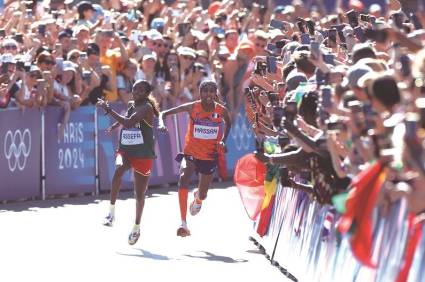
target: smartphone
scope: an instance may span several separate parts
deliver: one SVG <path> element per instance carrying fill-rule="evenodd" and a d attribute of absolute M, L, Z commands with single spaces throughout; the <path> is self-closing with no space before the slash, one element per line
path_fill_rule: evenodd
<path fill-rule="evenodd" d="M 415 13 L 410 13 L 410 19 L 412 23 L 413 24 L 415 29 L 418 30 L 422 29 L 423 27 L 418 17 Z"/>
<path fill-rule="evenodd" d="M 270 52 L 272 54 L 274 54 L 277 50 L 277 49 L 276 45 L 272 43 L 268 43 L 267 46 L 266 50 Z"/>
<path fill-rule="evenodd" d="M 326 82 L 326 77 L 325 73 L 318 68 L 317 67 L 315 72 L 316 72 L 315 76 L 316 82 L 319 86 L 320 85 L 328 84 L 327 80 Z"/>
<path fill-rule="evenodd" d="M 86 60 L 87 58 L 88 57 L 86 52 L 80 52 L 80 59 L 82 60 Z"/>
<path fill-rule="evenodd" d="M 285 30 L 285 24 L 281 21 L 273 19 L 270 23 L 270 27 L 280 30 Z"/>
<path fill-rule="evenodd" d="M 310 49 L 311 53 L 314 58 L 319 58 L 321 54 L 320 47 L 320 43 L 315 41 L 311 41 L 310 45 Z"/>
<path fill-rule="evenodd" d="M 60 43 L 56 43 L 55 45 L 55 49 L 56 53 L 61 53 L 62 49 L 62 44 Z"/>
<path fill-rule="evenodd" d="M 19 33 L 18 33 L 14 35 L 14 39 L 19 43 L 23 44 L 24 43 L 23 38 L 23 34 Z"/>
<path fill-rule="evenodd" d="M 364 14 L 360 14 L 360 19 L 361 21 L 370 23 L 371 22 L 370 17 L 369 15 Z"/>
<path fill-rule="evenodd" d="M 331 88 L 329 87 L 323 87 L 321 93 L 321 104 L 323 108 L 328 109 L 332 107 L 332 95 Z"/>
<path fill-rule="evenodd" d="M 46 34 L 46 25 L 44 24 L 40 24 L 38 27 L 38 33 L 42 36 L 44 37 Z"/>
<path fill-rule="evenodd" d="M 267 96 L 269 100 L 273 107 L 274 106 L 278 106 L 279 102 L 278 95 L 278 93 L 272 92 L 267 92 Z"/>
<path fill-rule="evenodd" d="M 409 57 L 407 56 L 409 55 L 402 54 L 399 59 L 401 64 L 401 66 L 400 71 L 403 77 L 409 77 L 411 74 L 411 62 Z"/>
<path fill-rule="evenodd" d="M 327 130 L 332 131 L 345 131 L 347 130 L 347 126 L 344 123 L 340 122 L 330 122 L 328 123 L 327 124 Z"/>
<path fill-rule="evenodd" d="M 327 64 L 329 64 L 335 66 L 335 62 L 334 60 L 335 56 L 332 54 L 323 54 L 323 61 Z"/>
<path fill-rule="evenodd" d="M 112 29 L 110 30 L 106 30 L 103 32 L 104 36 L 112 38 L 114 35 L 115 31 Z"/>
<path fill-rule="evenodd" d="M 400 29 L 403 28 L 404 16 L 404 14 L 400 12 L 399 12 L 392 14 L 392 18 L 396 27 Z"/>
<path fill-rule="evenodd" d="M 91 80 L 91 72 L 89 71 L 83 71 L 82 74 L 82 78 L 85 83 L 89 85 Z"/>
<path fill-rule="evenodd" d="M 5 37 L 6 36 L 6 32 L 5 29 L 0 29 L 0 37 Z"/>
<path fill-rule="evenodd" d="M 71 47 L 71 49 L 73 49 L 77 48 L 78 40 L 77 38 L 73 37 L 70 39 Z"/>
<path fill-rule="evenodd" d="M 328 46 L 329 48 L 333 48 L 337 46 L 336 43 L 337 30 L 335 29 L 329 29 L 328 32 Z"/>
<path fill-rule="evenodd" d="M 358 16 L 357 12 L 355 10 L 352 10 L 348 11 L 346 15 L 347 15 L 348 21 L 351 27 L 355 28 L 356 27 L 359 25 Z"/>
<path fill-rule="evenodd" d="M 17 61 L 16 64 L 16 69 L 19 71 L 24 71 L 25 69 L 25 63 L 22 61 Z"/>
<path fill-rule="evenodd" d="M 302 34 L 307 33 L 305 32 L 304 21 L 302 20 L 297 20 L 297 21 L 296 23 L 299 30 Z"/>
<path fill-rule="evenodd" d="M 178 27 L 179 36 L 183 37 L 189 32 L 190 28 L 190 23 L 180 23 L 179 22 Z"/>
<path fill-rule="evenodd" d="M 223 34 L 224 36 L 225 32 L 224 28 L 218 27 L 213 27 L 211 30 L 212 33 L 217 34 Z"/>
<path fill-rule="evenodd" d="M 260 61 L 256 63 L 256 66 L 254 72 L 255 74 L 260 75 L 262 76 L 266 74 L 267 68 L 267 67 L 266 63 L 262 62 L 260 62 Z"/>
<path fill-rule="evenodd" d="M 29 63 L 25 63 L 24 66 L 24 71 L 28 73 L 29 71 L 30 73 L 31 68 L 31 64 Z"/>
<path fill-rule="evenodd" d="M 201 0 L 201 6 L 203 10 L 208 10 L 208 8 L 210 5 L 210 0 Z"/>
<path fill-rule="evenodd" d="M 313 36 L 315 35 L 315 25 L 313 21 L 311 20 L 307 20 L 306 23 L 307 28 L 310 35 Z"/>
<path fill-rule="evenodd" d="M 26 15 L 27 19 L 32 20 L 33 18 L 33 13 L 32 9 L 26 9 Z"/>
<path fill-rule="evenodd" d="M 56 59 L 56 65 L 58 69 L 58 70 L 62 71 L 63 69 L 63 60 L 64 62 L 63 58 L 59 57 L 57 58 Z"/>
<path fill-rule="evenodd" d="M 37 79 L 37 89 L 39 89 L 39 90 L 44 88 L 45 86 L 45 81 L 46 83 L 45 79 Z"/>
<path fill-rule="evenodd" d="M 305 45 L 309 45 L 311 41 L 310 40 L 310 35 L 306 33 L 302 33 L 304 34 L 301 34 L 301 44 Z"/>
<path fill-rule="evenodd" d="M 285 110 L 285 118 L 289 120 L 294 120 L 297 114 L 297 103 L 294 101 L 290 101 L 286 103 Z"/>
<path fill-rule="evenodd" d="M 359 26 L 358 26 L 354 28 L 354 34 L 358 40 L 362 43 L 366 42 L 367 39 L 364 33 L 362 28 Z"/>
<path fill-rule="evenodd" d="M 417 134 L 417 128 L 418 130 L 417 122 L 416 120 L 410 119 L 406 119 L 405 122 L 406 133 L 406 137 L 410 139 L 416 138 Z"/>
<path fill-rule="evenodd" d="M 276 48 L 281 49 L 286 45 L 287 41 L 285 40 L 280 40 L 282 41 L 277 41 L 276 44 L 275 42 Z"/>
<path fill-rule="evenodd" d="M 372 40 L 377 42 L 378 43 L 385 43 L 388 37 L 388 34 L 383 30 L 375 30 L 367 28 L 365 30 L 364 28 L 364 33 L 365 37 Z"/>
<path fill-rule="evenodd" d="M 267 68 L 267 72 L 272 73 L 276 73 L 277 71 L 277 58 L 273 56 L 267 56 L 266 59 Z"/>
<path fill-rule="evenodd" d="M 279 106 L 275 106 L 274 108 L 273 106 L 273 126 L 276 128 L 280 128 L 282 119 L 284 116 L 284 112 L 285 114 L 284 108 Z"/>
<path fill-rule="evenodd" d="M 1 66 L 1 74 L 6 74 L 8 71 L 8 64 L 7 63 L 3 63 Z"/>

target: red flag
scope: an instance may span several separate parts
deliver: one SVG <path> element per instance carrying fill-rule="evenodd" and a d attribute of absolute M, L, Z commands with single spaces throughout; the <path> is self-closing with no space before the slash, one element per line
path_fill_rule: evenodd
<path fill-rule="evenodd" d="M 406 282 L 408 278 L 410 269 L 414 258 L 415 251 L 419 243 L 422 236 L 422 222 L 414 223 L 415 219 L 415 215 L 413 214 L 409 216 L 408 233 L 408 237 L 405 250 L 403 266 L 401 268 L 396 281 L 399 282 Z"/>
<path fill-rule="evenodd" d="M 253 155 L 255 154 L 248 154 L 238 160 L 235 170 L 234 180 L 239 191 L 241 199 L 243 203 L 245 209 L 250 219 L 255 220 L 260 212 L 264 197 L 264 183 L 266 171 L 266 166 Z"/>
<path fill-rule="evenodd" d="M 386 171 L 381 163 L 377 162 L 358 175 L 358 176 L 352 183 L 353 188 L 349 193 L 346 205 L 346 213 L 342 216 L 337 229 L 342 233 L 346 233 L 351 228 L 354 222 L 356 228 L 351 239 L 351 246 L 354 256 L 364 265 L 375 268 L 377 266 L 372 261 L 371 255 L 372 245 L 372 213 L 374 208 L 381 188 L 386 178 Z"/>

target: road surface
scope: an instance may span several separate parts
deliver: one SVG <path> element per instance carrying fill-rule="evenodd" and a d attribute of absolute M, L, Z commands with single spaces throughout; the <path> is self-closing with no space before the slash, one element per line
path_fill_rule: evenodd
<path fill-rule="evenodd" d="M 214 183 L 215 188 L 211 189 L 200 213 L 194 217 L 189 216 L 188 221 L 192 236 L 184 238 L 176 237 L 176 230 L 179 224 L 179 213 L 176 187 L 150 189 L 148 193 L 141 225 L 142 234 L 136 245 L 130 246 L 127 242 L 127 237 L 133 224 L 135 205 L 132 192 L 122 192 L 116 204 L 116 221 L 114 227 L 104 227 L 101 223 L 108 210 L 108 195 L 101 195 L 97 197 L 86 197 L 15 203 L 0 205 L 0 260 L 2 281 L 61 281 L 175 281 L 180 282 L 203 281 L 290 281 L 277 268 L 273 267 L 248 239 L 252 225 L 245 213 L 236 188 L 229 183 L 222 184 Z M 194 199 L 191 193 L 189 200 Z"/>

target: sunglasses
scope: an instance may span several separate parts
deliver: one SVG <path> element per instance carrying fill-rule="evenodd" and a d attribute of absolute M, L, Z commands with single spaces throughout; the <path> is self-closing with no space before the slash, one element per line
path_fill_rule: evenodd
<path fill-rule="evenodd" d="M 265 43 L 264 45 L 262 44 L 256 43 L 255 46 L 261 48 L 265 48 L 266 47 Z"/>
<path fill-rule="evenodd" d="M 7 45 L 3 47 L 7 50 L 17 50 L 17 46 L 15 45 Z"/>
<path fill-rule="evenodd" d="M 49 60 L 46 60 L 42 62 L 45 63 L 47 65 L 52 65 L 52 66 L 56 64 L 54 61 Z"/>
<path fill-rule="evenodd" d="M 191 56 L 184 55 L 183 58 L 187 60 L 196 60 Z"/>
<path fill-rule="evenodd" d="M 79 56 L 72 56 L 71 55 L 70 60 L 75 60 L 79 59 Z"/>

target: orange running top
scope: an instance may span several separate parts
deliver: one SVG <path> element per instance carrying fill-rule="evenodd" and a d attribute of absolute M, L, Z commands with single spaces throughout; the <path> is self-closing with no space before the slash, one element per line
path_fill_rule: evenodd
<path fill-rule="evenodd" d="M 196 159 L 205 160 L 216 160 L 218 143 L 222 140 L 223 134 L 223 126 L 224 122 L 223 115 L 224 110 L 223 106 L 215 102 L 215 106 L 213 112 L 207 112 L 203 109 L 200 100 L 194 103 L 190 116 L 187 133 L 186 132 L 184 154 L 191 155 Z"/>

